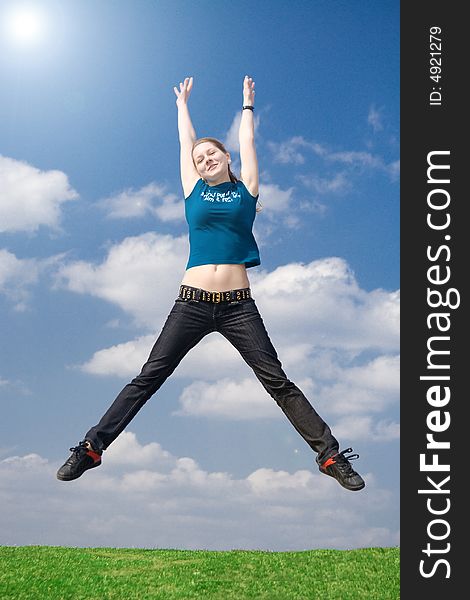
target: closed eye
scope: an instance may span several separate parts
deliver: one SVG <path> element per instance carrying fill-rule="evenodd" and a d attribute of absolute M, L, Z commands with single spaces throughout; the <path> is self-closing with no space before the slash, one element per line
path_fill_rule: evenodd
<path fill-rule="evenodd" d="M 201 155 L 196 158 L 196 164 L 200 164 L 203 160 L 204 158 L 205 157 Z M 212 155 L 217 151 L 214 149 L 212 149 L 207 152 L 208 155 Z"/>

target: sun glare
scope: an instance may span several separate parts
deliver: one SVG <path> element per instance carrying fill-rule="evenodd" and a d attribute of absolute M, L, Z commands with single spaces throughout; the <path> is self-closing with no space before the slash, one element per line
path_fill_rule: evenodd
<path fill-rule="evenodd" d="M 11 40 L 17 44 L 26 45 L 34 44 L 40 41 L 43 36 L 44 30 L 44 20 L 42 15 L 37 8 L 28 6 L 18 8 L 14 9 L 6 15 L 5 24 L 6 33 Z"/>

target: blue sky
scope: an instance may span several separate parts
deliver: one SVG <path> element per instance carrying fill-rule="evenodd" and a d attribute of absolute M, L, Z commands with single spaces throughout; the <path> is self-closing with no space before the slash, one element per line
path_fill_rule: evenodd
<path fill-rule="evenodd" d="M 0 450 L 0 483 L 7 502 L 0 542 L 6 544 L 104 545 L 212 548 L 263 548 L 277 550 L 331 547 L 344 548 L 399 544 L 399 2 L 254 2 L 81 1 L 28 3 L 40 9 L 42 28 L 34 39 L 22 39 L 9 20 L 23 2 L 0 1 L 0 282 L 0 400 L 3 410 Z M 68 485 L 55 480 L 55 471 L 90 426 L 95 424 L 124 384 L 139 371 L 175 299 L 188 256 L 187 233 L 179 172 L 174 86 L 186 76 L 195 77 L 189 106 L 198 136 L 212 135 L 225 141 L 237 165 L 236 135 L 245 73 L 256 80 L 256 135 L 261 177 L 260 199 L 265 209 L 256 216 L 254 231 L 260 248 L 261 265 L 248 271 L 253 294 L 288 376 L 299 385 L 345 447 L 352 446 L 361 456 L 356 465 L 368 484 L 358 495 L 347 492 L 315 469 L 314 456 L 227 341 L 212 333 L 193 351 L 105 454 L 103 466 Z M 80 510 L 91 489 L 99 506 L 91 523 Z"/>

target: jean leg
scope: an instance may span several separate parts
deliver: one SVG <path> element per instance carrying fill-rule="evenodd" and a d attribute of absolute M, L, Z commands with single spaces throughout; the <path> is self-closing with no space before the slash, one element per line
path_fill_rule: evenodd
<path fill-rule="evenodd" d="M 253 369 L 255 375 L 269 394 L 276 402 L 285 414 L 293 426 L 314 451 L 318 453 L 317 459 L 320 460 L 338 451 L 339 444 L 332 434 L 329 427 L 315 410 L 303 393 L 287 376 L 283 369 L 275 349 L 269 337 L 254 299 L 239 303 L 231 314 L 227 310 L 224 316 L 221 315 L 217 325 L 217 330 L 228 339 L 239 352 L 248 365 Z"/>
<path fill-rule="evenodd" d="M 207 334 L 213 331 L 213 318 L 207 307 L 194 305 L 193 301 L 176 300 L 174 305 L 150 353 L 148 360 L 143 366 L 140 374 L 124 387 L 96 426 L 92 427 L 85 435 L 85 439 L 90 441 L 95 449 L 100 451 L 105 450 L 124 429 L 151 396 L 157 391 L 176 368 L 184 356 Z"/>

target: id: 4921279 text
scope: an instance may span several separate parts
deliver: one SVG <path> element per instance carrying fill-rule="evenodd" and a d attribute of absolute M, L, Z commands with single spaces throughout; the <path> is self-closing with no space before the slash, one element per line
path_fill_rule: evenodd
<path fill-rule="evenodd" d="M 429 76 L 432 82 L 433 82 L 432 89 L 429 95 L 429 102 L 430 106 L 441 106 L 442 102 L 442 88 L 441 84 L 442 72 L 442 31 L 440 27 L 436 26 L 432 26 L 429 30 Z"/>

